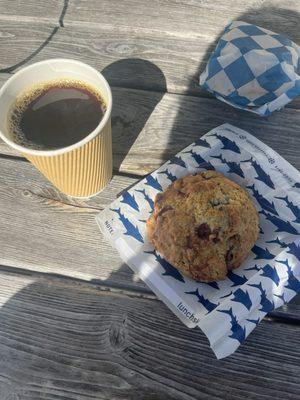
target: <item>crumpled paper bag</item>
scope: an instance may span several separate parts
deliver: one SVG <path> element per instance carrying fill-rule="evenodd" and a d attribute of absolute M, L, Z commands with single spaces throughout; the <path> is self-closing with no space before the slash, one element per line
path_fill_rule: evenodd
<path fill-rule="evenodd" d="M 286 37 L 257 26 L 240 21 L 235 21 L 227 26 L 208 62 L 205 70 L 200 77 L 200 85 L 221 100 L 235 107 L 253 112 L 263 116 L 269 115 L 274 111 L 282 108 L 300 93 L 300 47 Z"/>

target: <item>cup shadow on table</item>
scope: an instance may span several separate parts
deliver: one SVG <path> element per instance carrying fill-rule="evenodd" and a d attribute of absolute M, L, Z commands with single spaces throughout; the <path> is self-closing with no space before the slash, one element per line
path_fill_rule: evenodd
<path fill-rule="evenodd" d="M 143 129 L 152 112 L 160 101 L 166 91 L 166 80 L 162 70 L 153 63 L 149 61 L 141 59 L 122 59 L 111 64 L 104 68 L 102 72 L 112 88 L 113 99 L 112 120 L 113 163 L 115 172 L 122 172 L 122 164 L 134 143 Z M 135 91 L 148 90 L 150 86 L 153 91 L 150 97 L 145 91 L 145 95 L 141 99 L 140 92 Z"/>
<path fill-rule="evenodd" d="M 72 390 L 75 380 L 78 390 L 94 394 L 101 393 L 101 388 L 96 388 L 95 384 L 101 372 L 105 371 L 99 360 L 91 355 L 90 342 L 92 335 L 84 333 L 84 323 L 74 336 L 68 324 L 68 318 L 72 318 L 72 313 L 79 313 L 79 321 L 83 316 L 80 307 L 71 304 L 53 303 L 48 316 L 58 323 L 59 329 L 45 320 L 45 316 L 37 311 L 44 305 L 38 301 L 44 297 L 38 294 L 32 321 L 28 316 L 27 324 L 23 323 L 26 315 L 22 311 L 22 305 L 25 299 L 31 298 L 33 293 L 48 293 L 51 299 L 51 285 L 37 281 L 20 290 L 5 303 L 0 310 L 0 328 L 8 344 L 0 358 L 1 370 L 12 379 L 0 382 L 0 391 L 6 399 L 14 398 L 27 399 L 27 380 L 29 375 L 22 375 L 21 370 L 29 372 L 39 371 L 37 381 L 41 387 L 47 388 L 52 380 L 65 394 L 67 389 Z M 118 171 L 127 154 L 156 106 L 166 91 L 166 82 L 163 72 L 153 63 L 143 60 L 130 59 L 116 62 L 106 67 L 102 72 L 113 88 L 114 108 L 112 119 L 115 162 L 114 167 Z M 193 118 L 194 123 L 193 128 L 186 137 L 185 146 L 205 132 L 219 124 L 197 113 L 197 107 L 187 113 L 187 96 L 181 96 L 177 117 L 174 122 L 169 139 L 169 150 L 165 154 L 165 159 L 169 159 L 170 151 L 174 154 L 184 146 L 177 148 L 176 139 L 180 131 L 184 136 L 184 127 L 189 126 L 187 118 Z M 294 21 L 296 27 L 300 15 L 289 10 L 263 7 L 258 10 L 240 15 L 238 19 L 257 24 L 285 35 L 299 41 L 289 31 L 287 21 Z M 193 360 L 182 358 L 181 366 L 182 373 L 194 373 L 197 367 L 199 374 L 203 373 L 201 348 L 194 347 Z M 153 82 L 153 88 L 160 92 L 154 92 L 153 99 L 146 98 L 147 104 L 131 102 L 135 99 L 133 85 L 137 89 L 146 89 L 144 82 L 145 73 Z M 234 111 L 228 106 L 219 102 L 219 111 L 226 107 L 225 122 L 240 121 L 240 117 L 257 118 L 244 112 Z M 127 265 L 123 264 L 119 269 L 111 273 L 107 284 L 119 282 L 129 274 L 133 276 Z M 122 332 L 113 328 L 110 338 L 116 347 L 113 351 L 117 351 L 120 356 L 125 357 L 126 352 L 122 353 Z M 143 371 L 154 373 L 158 366 L 147 363 L 145 354 L 136 362 L 142 364 Z M 210 365 L 230 365 L 231 357 L 223 361 L 213 360 L 214 356 L 208 352 L 204 357 Z M 203 337 L 200 331 L 186 330 L 184 334 L 195 342 Z M 180 329 L 181 323 L 170 312 L 164 311 L 172 321 L 171 325 L 175 330 Z M 66 349 L 58 355 L 55 351 L 55 342 L 66 343 Z M 77 289 L 62 289 L 60 296 L 72 297 Z M 138 398 L 149 400 L 156 397 L 149 392 L 145 394 L 142 389 Z M 91 309 L 99 301 L 100 308 L 101 302 L 96 295 L 89 299 Z M 210 46 L 202 60 L 207 61 L 216 43 Z M 81 350 L 82 359 L 79 353 L 67 354 L 75 346 Z M 37 346 L 45 347 L 43 357 L 38 356 Z M 85 379 L 87 373 L 95 374 L 95 379 L 88 382 Z M 14 339 L 19 332 L 24 334 L 24 343 L 20 342 L 23 336 L 19 336 L 20 344 Z M 89 319 L 85 319 L 87 328 L 97 316 L 97 313 Z M 195 87 L 195 80 L 202 71 L 198 70 L 196 78 L 191 80 L 189 88 Z M 178 395 L 169 393 L 165 399 L 179 399 Z M 128 122 L 121 116 L 129 113 L 131 117 Z M 105 281 L 91 280 L 93 284 L 105 284 Z M 77 295 L 83 302 L 86 291 Z M 131 363 L 134 377 L 138 367 Z M 16 347 L 9 347 L 9 339 L 16 343 Z M 14 368 L 18 373 L 18 381 L 14 380 Z M 159 341 L 155 351 L 159 352 L 159 346 L 166 346 Z M 238 350 L 243 358 L 244 349 Z M 84 370 L 78 370 L 81 362 Z M 82 387 L 78 381 L 82 378 Z M 156 331 L 161 328 L 156 324 Z M 122 88 L 128 86 L 127 92 Z M 176 353 L 180 354 L 179 347 Z M 235 355 L 235 360 L 240 356 Z M 18 328 L 18 324 L 24 328 Z M 162 331 L 162 337 L 166 334 Z M 120 398 L 124 398 L 121 393 Z"/>

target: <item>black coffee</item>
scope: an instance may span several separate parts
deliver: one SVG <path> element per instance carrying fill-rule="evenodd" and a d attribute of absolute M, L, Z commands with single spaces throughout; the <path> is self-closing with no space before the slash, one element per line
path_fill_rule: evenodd
<path fill-rule="evenodd" d="M 18 97 L 11 110 L 8 121 L 10 131 L 17 143 L 26 147 L 43 150 L 62 148 L 73 144 L 81 140 L 94 130 L 100 122 L 106 110 L 106 105 L 99 92 L 92 87 L 80 81 L 63 79 L 61 80 L 46 82 L 37 86 L 30 88 Z"/>

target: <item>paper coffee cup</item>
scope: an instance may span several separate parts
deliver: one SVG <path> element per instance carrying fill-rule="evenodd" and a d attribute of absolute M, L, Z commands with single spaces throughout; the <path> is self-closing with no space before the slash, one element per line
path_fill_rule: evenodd
<path fill-rule="evenodd" d="M 112 155 L 111 122 L 112 98 L 110 87 L 103 75 L 90 66 L 78 61 L 66 59 L 52 59 L 33 64 L 21 70 L 12 76 L 3 86 L 0 91 L 0 137 L 9 145 L 20 152 L 51 182 L 61 191 L 68 195 L 76 197 L 89 197 L 101 191 L 107 184 L 112 176 Z M 90 132 L 80 141 L 67 147 L 51 150 L 37 150 L 25 147 L 16 142 L 8 128 L 8 118 L 9 112 L 17 96 L 33 85 L 45 82 L 64 78 L 78 80 L 88 84 L 100 92 L 106 104 L 106 111 L 101 121 L 94 131 Z"/>

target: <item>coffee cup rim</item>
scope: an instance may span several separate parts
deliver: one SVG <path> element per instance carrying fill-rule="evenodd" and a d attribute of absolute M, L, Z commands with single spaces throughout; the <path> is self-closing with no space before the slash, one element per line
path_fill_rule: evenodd
<path fill-rule="evenodd" d="M 9 85 L 22 74 L 39 65 L 48 63 L 49 62 L 72 63 L 83 66 L 89 69 L 98 75 L 104 85 L 107 92 L 108 102 L 107 100 L 106 110 L 103 117 L 95 129 L 82 139 L 79 141 L 71 145 L 56 149 L 44 150 L 32 149 L 16 143 L 10 139 L 0 130 L 0 138 L 14 149 L 24 154 L 36 156 L 55 156 L 67 153 L 83 146 L 95 138 L 103 128 L 105 126 L 111 115 L 112 107 L 112 96 L 111 89 L 104 75 L 89 65 L 80 61 L 64 58 L 53 58 L 31 64 L 23 68 L 8 79 L 0 89 L 0 97 Z"/>

